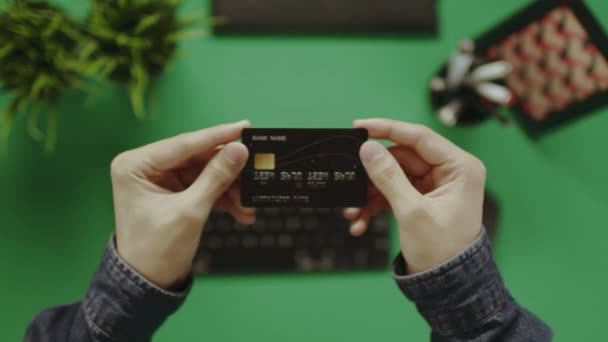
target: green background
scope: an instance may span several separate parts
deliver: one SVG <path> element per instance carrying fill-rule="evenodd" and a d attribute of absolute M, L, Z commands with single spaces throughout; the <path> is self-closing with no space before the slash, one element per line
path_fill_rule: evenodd
<path fill-rule="evenodd" d="M 8 151 L 0 156 L 0 318 L 2 341 L 20 341 L 29 321 L 42 308 L 78 300 L 83 295 L 114 225 L 109 172 L 110 160 L 121 151 L 182 132 L 244 118 L 251 119 L 256 126 L 349 127 L 353 118 L 383 116 L 430 125 L 482 159 L 488 167 L 488 187 L 501 202 L 502 213 L 496 250 L 497 260 L 509 289 L 518 300 L 549 323 L 560 341 L 596 341 L 605 331 L 608 281 L 606 252 L 608 199 L 606 139 L 608 109 L 603 109 L 538 141 L 529 140 L 517 125 L 502 126 L 493 120 L 473 128 L 444 129 L 438 126 L 427 103 L 427 85 L 431 75 L 463 37 L 475 36 L 530 1 L 444 1 L 439 1 L 440 33 L 437 38 L 362 38 L 312 37 L 202 38 L 183 43 L 176 64 L 156 80 L 150 105 L 150 117 L 144 122 L 135 121 L 122 88 L 107 85 L 94 99 L 73 93 L 62 100 L 58 149 L 49 156 L 24 133 L 23 119 L 14 128 Z M 242 341 L 246 340 L 277 341 L 349 340 L 426 341 L 430 330 L 399 292 L 387 272 L 319 275 L 293 275 L 198 278 L 185 305 L 157 332 L 156 341 Z M 587 0 L 600 22 L 608 20 L 608 1 Z M 58 1 L 79 16 L 86 13 L 88 1 Z M 206 1 L 192 0 L 183 7 L 184 12 L 206 7 Z"/>

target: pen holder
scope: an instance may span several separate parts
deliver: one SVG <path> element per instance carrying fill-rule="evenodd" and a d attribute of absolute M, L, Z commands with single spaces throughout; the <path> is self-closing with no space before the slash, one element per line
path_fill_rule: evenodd
<path fill-rule="evenodd" d="M 508 106 L 512 104 L 513 98 L 510 92 L 504 85 L 504 79 L 512 69 L 506 62 L 498 61 L 490 62 L 475 53 L 475 43 L 470 40 L 463 40 L 456 51 L 447 63 L 443 65 L 429 83 L 430 95 L 430 101 L 434 111 L 441 122 L 449 126 L 478 124 L 493 116 L 503 123 L 508 123 L 508 119 L 499 113 L 500 106 Z"/>

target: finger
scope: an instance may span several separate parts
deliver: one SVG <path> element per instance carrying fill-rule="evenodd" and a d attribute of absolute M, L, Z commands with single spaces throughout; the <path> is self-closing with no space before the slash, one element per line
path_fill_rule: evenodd
<path fill-rule="evenodd" d="M 205 163 L 205 164 L 215 156 L 215 155 L 221 151 L 221 150 L 225 145 L 222 144 L 215 147 L 210 150 L 206 151 L 194 156 L 190 159 L 191 162 L 196 164 Z"/>
<path fill-rule="evenodd" d="M 196 176 L 198 176 L 202 170 L 205 165 L 225 146 L 223 145 L 219 145 L 209 150 L 204 151 L 189 158 L 185 160 L 173 167 L 174 170 L 181 172 L 194 168 L 194 169 L 198 169 Z M 196 178 L 196 177 L 189 182 L 191 183 Z"/>
<path fill-rule="evenodd" d="M 244 211 L 234 205 L 230 199 L 225 195 L 220 197 L 216 202 L 215 207 L 219 211 L 228 213 L 238 222 L 245 225 L 249 225 L 255 223 L 256 217 L 254 212 Z"/>
<path fill-rule="evenodd" d="M 395 212 L 397 212 L 406 206 L 416 202 L 421 196 L 418 192 L 412 185 L 399 164 L 386 148 L 377 142 L 373 141 L 368 141 L 363 144 L 360 150 L 360 157 L 370 179 L 388 201 Z"/>
<path fill-rule="evenodd" d="M 247 212 L 236 206 L 229 199 L 225 203 L 226 211 L 238 222 L 244 225 L 249 225 L 254 223 L 256 218 L 255 212 Z"/>
<path fill-rule="evenodd" d="M 430 165 L 422 159 L 410 148 L 405 146 L 399 145 L 395 145 L 390 147 L 389 146 L 389 150 L 398 162 L 402 168 L 409 177 L 418 177 L 426 174 L 431 170 L 432 166 Z"/>
<path fill-rule="evenodd" d="M 200 154 L 193 157 L 186 161 L 182 167 L 176 171 L 178 174 L 181 181 L 185 188 L 188 188 L 200 175 L 202 171 L 209 161 L 219 153 L 224 146 L 225 145 L 220 145 L 211 150 Z"/>
<path fill-rule="evenodd" d="M 241 210 L 240 208 L 234 205 L 227 195 L 222 195 L 216 202 L 213 209 L 230 214 L 234 218 L 240 223 L 247 225 L 255 223 L 255 212 Z"/>
<path fill-rule="evenodd" d="M 371 216 L 369 211 L 365 209 L 361 211 L 361 215 L 354 221 L 351 225 L 349 230 L 351 235 L 358 237 L 359 236 L 363 235 L 366 231 L 368 227 Z"/>
<path fill-rule="evenodd" d="M 439 165 L 455 158 L 466 155 L 464 151 L 445 138 L 425 126 L 387 119 L 367 119 L 363 120 L 355 120 L 353 126 L 357 128 L 367 128 L 370 138 L 385 139 L 395 142 L 395 143 L 409 147 L 425 161 L 429 164 L 434 165 Z"/>
<path fill-rule="evenodd" d="M 240 138 L 242 129 L 250 126 L 249 121 L 242 121 L 234 123 L 221 125 L 193 132 L 183 134 L 153 143 L 125 153 L 132 156 L 134 163 L 158 170 L 165 170 L 174 168 L 189 159 L 207 151 L 216 148 L 216 146 L 231 142 Z"/>
<path fill-rule="evenodd" d="M 360 214 L 361 210 L 360 208 L 347 208 L 343 209 L 343 215 L 345 219 L 349 220 L 353 220 L 357 218 Z"/>
<path fill-rule="evenodd" d="M 235 181 L 244 166 L 248 156 L 248 150 L 243 144 L 234 142 L 225 146 L 206 166 L 200 175 L 186 192 L 193 196 L 198 204 L 210 208 L 216 201 Z"/>
<path fill-rule="evenodd" d="M 382 196 L 379 196 L 369 201 L 367 206 L 360 209 L 359 215 L 355 218 L 350 221 L 352 221 L 350 229 L 350 233 L 354 236 L 360 236 L 364 234 L 367 230 L 372 217 L 386 211 L 386 210 L 390 208 L 388 201 Z"/>
<path fill-rule="evenodd" d="M 352 221 L 358 219 L 362 212 L 366 210 L 370 212 L 372 217 L 391 208 L 385 197 L 381 194 L 379 194 L 368 199 L 368 202 L 365 207 L 361 208 L 347 208 L 343 209 L 343 215 L 345 219 Z"/>
<path fill-rule="evenodd" d="M 235 205 L 231 199 L 229 198 L 227 194 L 224 194 L 216 201 L 215 208 L 224 212 L 228 213 L 241 224 L 249 225 L 255 223 L 255 211 L 242 210 L 242 208 Z"/>

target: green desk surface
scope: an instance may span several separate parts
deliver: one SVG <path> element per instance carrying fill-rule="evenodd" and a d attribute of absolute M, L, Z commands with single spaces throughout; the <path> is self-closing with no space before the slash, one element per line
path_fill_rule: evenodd
<path fill-rule="evenodd" d="M 605 215 L 608 210 L 607 149 L 608 108 L 540 140 L 531 142 L 515 124 L 505 128 L 494 121 L 468 129 L 441 129 L 433 118 L 427 100 L 427 83 L 430 76 L 462 37 L 475 36 L 529 1 L 440 1 L 441 34 L 436 38 L 326 38 L 322 37 L 274 38 L 203 38 L 184 43 L 175 66 L 160 77 L 154 86 L 149 119 L 142 123 L 134 119 L 125 94 L 116 87 L 108 87 L 91 101 L 79 95 L 67 95 L 61 104 L 60 139 L 55 154 L 47 155 L 23 133 L 25 124 L 21 120 L 12 133 L 9 152 L 0 156 L 0 252 L 1 340 L 20 341 L 30 319 L 42 308 L 78 300 L 84 293 L 114 224 L 108 163 L 118 152 L 167 136 L 223 122 L 249 118 L 258 126 L 346 127 L 357 117 L 383 116 L 431 125 L 482 159 L 489 169 L 488 188 L 498 197 L 502 208 L 496 258 L 513 296 L 552 325 L 560 341 L 595 341 L 603 332 L 608 304 L 605 247 L 608 236 Z M 430 331 L 411 305 L 399 293 L 388 271 L 376 273 L 198 278 L 186 303 L 158 332 L 156 341 L 284 341 L 338 340 L 343 341 L 426 341 Z M 608 20 L 608 1 L 587 0 L 600 22 Z M 85 13 L 87 2 L 62 1 L 76 13 Z M 204 8 L 206 1 L 188 0 L 183 11 Z"/>

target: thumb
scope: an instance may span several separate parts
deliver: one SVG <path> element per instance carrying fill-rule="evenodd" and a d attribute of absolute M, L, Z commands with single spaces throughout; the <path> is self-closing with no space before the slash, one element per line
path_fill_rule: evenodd
<path fill-rule="evenodd" d="M 400 165 L 390 152 L 380 143 L 373 141 L 368 141 L 361 146 L 360 153 L 361 159 L 371 181 L 390 203 L 393 211 L 397 212 L 407 206 L 411 206 L 421 196 L 417 190 L 413 187 Z"/>
<path fill-rule="evenodd" d="M 196 180 L 187 191 L 191 193 L 202 206 L 206 206 L 210 209 L 214 204 L 227 190 L 234 182 L 243 168 L 248 157 L 248 149 L 241 143 L 234 142 L 227 145 L 215 156 L 210 161 Z"/>

